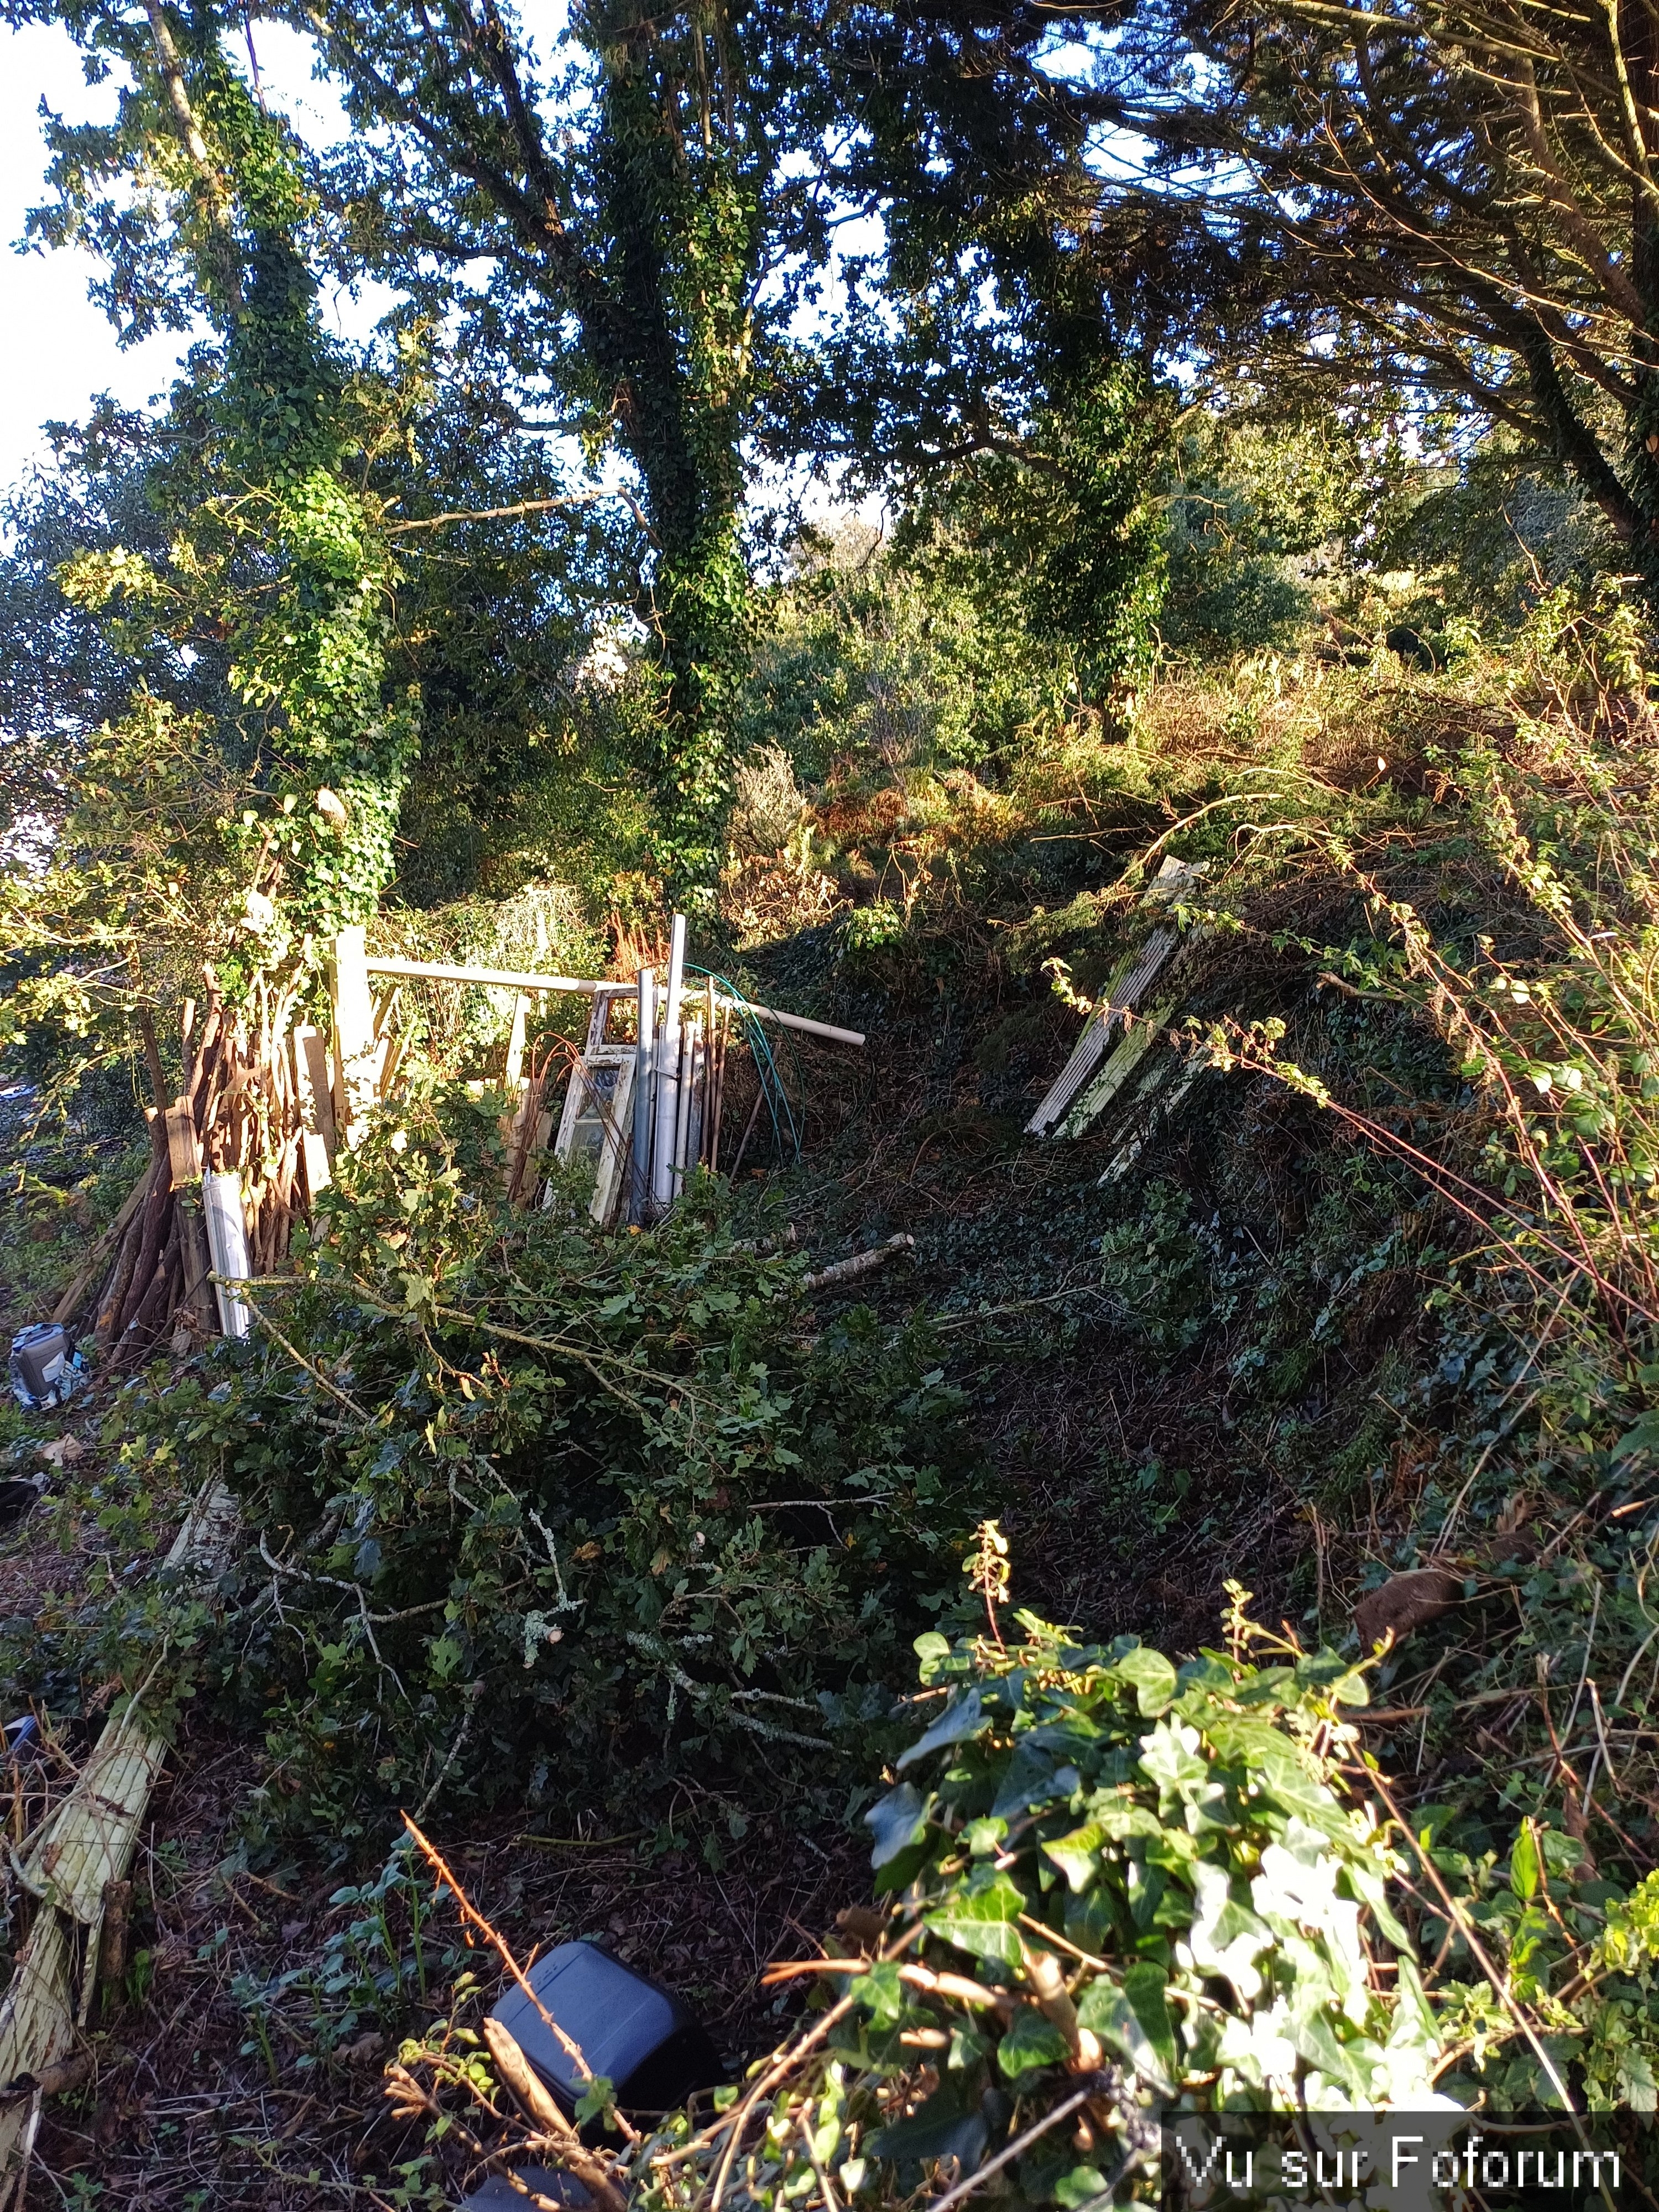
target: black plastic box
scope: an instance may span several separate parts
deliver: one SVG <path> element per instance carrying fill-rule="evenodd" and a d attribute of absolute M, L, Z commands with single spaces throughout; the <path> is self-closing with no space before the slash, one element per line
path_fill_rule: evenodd
<path fill-rule="evenodd" d="M 611 2079 L 618 2106 L 628 2112 L 659 2112 L 678 2106 L 695 2089 L 717 2084 L 724 2070 L 708 2034 L 677 1997 L 590 1943 L 577 1942 L 559 1946 L 535 1963 L 527 1978 L 541 2004 L 581 2051 L 592 2074 Z M 523 1989 L 515 1984 L 494 2009 L 493 2017 L 506 2028 L 564 2110 L 570 2113 L 586 2086 L 574 2063 Z"/>
<path fill-rule="evenodd" d="M 588 2192 L 568 2173 L 536 2166 L 514 2168 L 518 2179 L 528 2188 L 577 2212 L 592 2203 Z M 502 2176 L 492 2175 L 460 2201 L 457 2212 L 528 2212 L 527 2200 Z"/>

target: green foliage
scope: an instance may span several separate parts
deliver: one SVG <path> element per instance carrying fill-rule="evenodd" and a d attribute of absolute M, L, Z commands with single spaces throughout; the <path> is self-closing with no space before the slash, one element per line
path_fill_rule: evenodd
<path fill-rule="evenodd" d="M 1311 612 L 1313 587 L 1322 574 L 1342 568 L 1364 525 L 1372 520 L 1389 470 L 1366 456 L 1356 425 L 1323 413 L 1281 422 L 1263 413 L 1258 404 L 1205 416 L 1187 429 L 1179 444 L 1167 508 L 1169 586 L 1158 628 L 1164 643 L 1187 651 L 1255 650 L 1286 641 Z"/>
<path fill-rule="evenodd" d="M 1594 593 L 1597 576 L 1620 566 L 1605 520 L 1564 474 L 1508 434 L 1492 434 L 1462 461 L 1425 471 L 1402 492 L 1387 521 L 1376 552 L 1380 567 L 1411 572 L 1425 605 L 1407 601 L 1405 618 L 1430 624 L 1449 616 L 1474 620 L 1490 635 L 1521 628 L 1540 597 L 1565 584 L 1581 598 Z"/>
<path fill-rule="evenodd" d="M 1102 1237 L 1102 1281 L 1111 1293 L 1127 1326 L 1143 1335 L 1155 1352 L 1168 1358 L 1194 1343 L 1210 1322 L 1217 1317 L 1211 1271 L 1188 1195 L 1165 1180 L 1156 1179 L 1146 1187 L 1135 1215 L 1108 1230 Z"/>
<path fill-rule="evenodd" d="M 476 1984 L 476 1976 L 463 1971 L 468 1954 L 437 1918 L 428 1883 L 419 1871 L 409 1838 L 401 1838 L 375 1876 L 335 1888 L 328 1905 L 343 1917 L 325 1941 L 319 1957 L 261 1980 L 246 1972 L 234 1978 L 229 1989 L 248 2031 L 240 2055 L 258 2059 L 275 2085 L 289 2069 L 301 2077 L 327 2071 L 343 2046 L 369 2026 L 391 2035 L 405 2029 L 441 1987 L 450 1990 L 452 2002 L 464 2001 Z"/>
<path fill-rule="evenodd" d="M 947 1601 L 972 1465 L 958 1407 L 920 1328 L 890 1331 L 859 1310 L 820 1331 L 799 1302 L 801 1261 L 765 1255 L 737 1237 L 714 1193 L 696 1191 L 661 1230 L 616 1241 L 593 1232 L 576 1199 L 522 1215 L 489 1202 L 503 1174 L 495 1098 L 411 1096 L 343 1167 L 292 1291 L 270 1291 L 272 1335 L 205 1397 L 194 1387 L 128 1399 L 126 1457 L 143 1464 L 162 1443 L 195 1471 L 222 1465 L 254 1532 L 227 1627 L 225 1695 L 264 1719 L 276 1765 L 266 1817 L 302 1817 L 348 1840 L 386 1802 L 417 1803 L 433 1793 L 640 1812 L 674 1781 L 692 1802 L 734 1790 L 844 1793 L 906 1635 Z M 130 1620 L 111 1631 L 131 1666 L 144 1638 Z"/>
<path fill-rule="evenodd" d="M 937 565 L 944 586 L 984 605 L 1018 611 L 1032 647 L 1069 661 L 1080 701 L 1097 705 L 1144 668 L 1165 590 L 1162 532 L 1153 488 L 1169 434 L 1163 398 L 1134 370 L 1115 365 L 1060 383 L 1037 413 L 1029 456 L 991 453 L 955 469 L 938 487 L 929 487 L 905 518 L 896 544 L 924 568 Z"/>
<path fill-rule="evenodd" d="M 866 2208 L 904 2202 L 1009 2148 L 1020 2202 L 1072 2208 L 1123 2185 L 1158 2148 L 1153 2109 L 1419 2107 L 1432 2100 L 1444 2046 L 1389 1893 L 1401 1867 L 1370 1806 L 1355 1800 L 1343 1777 L 1358 1735 L 1345 1712 L 1365 1700 L 1364 1676 L 1333 1652 L 1307 1654 L 1252 1626 L 1236 1585 L 1226 1645 L 1179 1665 L 1127 1636 L 1103 1649 L 1023 1613 L 1020 1640 L 921 1636 L 921 1729 L 894 1763 L 904 1779 L 867 1814 L 878 1899 L 852 1956 L 838 1943 L 805 1970 L 836 1999 L 717 2102 L 706 2126 L 681 2113 L 615 2162 L 629 2202 L 661 2212 L 699 2203 L 711 2172 L 730 2170 L 729 2198 L 776 2212 L 828 2173 L 848 2202 Z M 449 2027 L 403 2050 L 402 2062 L 476 2095 Z M 1380 1942 L 1394 1948 L 1389 1973 L 1376 1963 Z"/>
<path fill-rule="evenodd" d="M 58 580 L 70 605 L 108 617 L 116 639 L 137 646 L 148 630 L 185 639 L 198 629 L 222 642 L 235 734 L 187 727 L 184 744 L 238 768 L 260 759 L 236 806 L 219 802 L 202 868 L 142 872 L 154 840 L 129 827 L 113 840 L 113 882 L 60 852 L 53 880 L 35 888 L 36 919 L 22 942 L 55 945 L 66 904 L 81 930 L 138 960 L 159 908 L 191 877 L 216 904 L 224 895 L 213 873 L 240 875 L 246 894 L 231 928 L 216 932 L 221 981 L 235 994 L 265 972 L 310 972 L 335 930 L 368 917 L 390 874 L 392 831 L 415 730 L 415 702 L 386 696 L 386 612 L 397 575 L 362 471 L 377 426 L 319 325 L 306 250 L 317 209 L 298 143 L 231 66 L 209 20 L 179 22 L 159 9 L 143 27 L 95 6 L 67 9 L 70 27 L 92 56 L 117 56 L 131 74 L 112 126 L 52 126 L 57 205 L 36 214 L 35 232 L 55 240 L 88 234 L 112 259 L 106 305 L 130 333 L 177 317 L 169 287 L 210 317 L 222 343 L 199 350 L 173 398 L 174 428 L 196 434 L 151 480 L 171 526 L 164 556 L 117 544 L 85 547 L 62 566 Z M 171 750 L 171 709 L 141 692 L 112 742 L 146 762 Z M 178 844 L 196 842 L 176 801 L 156 809 Z M 143 221 L 125 228 L 114 204 L 138 180 Z"/>
<path fill-rule="evenodd" d="M 1397 1863 L 1368 1810 L 1348 1801 L 1338 1769 L 1352 1737 L 1340 1708 L 1364 1702 L 1364 1680 L 1332 1652 L 1305 1656 L 1249 1625 L 1237 1592 L 1228 1646 L 1177 1666 L 1127 1637 L 1108 1649 L 1084 1645 L 1025 1614 L 1026 1642 L 1006 1653 L 933 1635 L 919 1643 L 924 1682 L 951 1692 L 945 1708 L 897 1763 L 919 1771 L 872 1811 L 878 1888 L 992 1984 L 1031 1981 L 1030 1954 L 1046 1946 L 1065 1960 L 1078 2022 L 1151 2091 L 1195 2106 L 1407 2102 L 1427 2092 L 1437 2043 L 1386 1892 Z M 971 2106 L 983 2087 L 1066 2063 L 1067 2041 L 1050 2008 L 981 2015 L 964 2087 Z M 1404 1954 L 1396 1990 L 1373 1975 L 1363 1937 L 1371 1923 Z M 1264 1646 L 1273 1663 L 1260 1667 L 1244 1654 Z"/>
<path fill-rule="evenodd" d="M 772 591 L 743 697 L 741 727 L 752 742 L 781 744 L 807 781 L 821 785 L 849 771 L 872 783 L 907 778 L 913 770 L 984 768 L 1010 756 L 1025 724 L 1062 715 L 1076 680 L 1071 654 L 1036 646 L 1001 592 L 988 588 L 964 545 L 951 552 L 940 540 L 915 559 L 878 550 L 868 534 L 849 525 L 821 550 L 809 548 L 799 575 Z"/>

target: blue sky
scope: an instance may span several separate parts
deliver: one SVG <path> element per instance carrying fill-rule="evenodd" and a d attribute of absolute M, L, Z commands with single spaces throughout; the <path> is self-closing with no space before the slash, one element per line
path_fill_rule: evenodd
<path fill-rule="evenodd" d="M 118 88 L 113 82 L 88 88 L 68 33 L 54 27 L 31 27 L 14 33 L 0 29 L 0 487 L 11 483 L 47 450 L 39 426 L 47 419 L 78 419 L 98 394 L 108 391 L 124 405 L 137 407 L 167 389 L 189 339 L 167 332 L 123 352 L 106 318 L 87 297 L 99 264 L 75 250 L 15 254 L 29 208 L 43 200 L 46 153 L 38 112 L 42 98 L 72 121 L 106 120 L 114 115 Z M 344 117 L 326 91 L 310 82 L 310 48 L 292 34 L 263 25 L 258 33 L 259 66 L 268 90 L 307 134 L 320 141 L 344 135 Z M 379 311 L 343 297 L 327 303 L 333 319 L 343 328 L 363 331 Z"/>
<path fill-rule="evenodd" d="M 38 112 L 42 97 L 76 120 L 104 119 L 114 112 L 114 87 L 87 88 L 70 40 L 57 28 L 31 27 L 0 34 L 0 236 L 9 251 L 0 267 L 0 309 L 8 341 L 0 350 L 0 484 L 13 482 L 45 448 L 39 429 L 43 420 L 78 417 L 96 394 L 107 389 L 125 404 L 137 404 L 167 386 L 181 347 L 177 337 L 164 337 L 122 354 L 107 320 L 86 296 L 96 267 L 88 256 L 72 252 L 15 256 L 8 249 L 21 234 L 27 210 L 42 199 L 46 156 Z"/>
<path fill-rule="evenodd" d="M 0 490 L 16 481 L 50 451 L 40 428 L 46 420 L 77 420 L 106 391 L 124 407 L 140 407 L 167 391 L 190 339 L 166 332 L 124 351 L 104 313 L 88 297 L 100 267 L 91 256 L 73 249 L 15 253 L 29 209 L 46 197 L 43 179 L 46 158 L 39 111 L 42 100 L 72 122 L 112 119 L 119 89 L 113 82 L 89 88 L 71 40 L 57 27 L 33 27 L 10 33 L 0 27 L 0 313 L 8 342 L 0 350 Z M 346 135 L 349 125 L 332 94 L 313 81 L 310 43 L 276 25 L 260 24 L 257 33 L 258 63 L 265 93 L 313 144 L 325 145 Z M 544 65 L 552 60 L 568 15 L 564 0 L 520 0 L 515 11 Z M 344 294 L 324 300 L 325 312 L 343 333 L 366 337 L 392 295 L 374 286 L 364 299 Z M 806 500 L 814 514 L 835 507 L 835 496 L 815 486 Z M 878 226 L 843 241 L 843 251 L 878 243 Z"/>

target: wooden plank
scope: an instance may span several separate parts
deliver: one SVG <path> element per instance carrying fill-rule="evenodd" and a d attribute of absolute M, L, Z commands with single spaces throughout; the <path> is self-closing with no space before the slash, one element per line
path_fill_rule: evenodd
<path fill-rule="evenodd" d="M 330 1162 L 323 1139 L 312 1130 L 302 1130 L 301 1133 L 301 1162 L 307 1206 L 313 1210 L 322 1191 L 328 1187 L 331 1179 Z"/>
<path fill-rule="evenodd" d="M 1149 1051 L 1163 1040 L 1164 1025 L 1176 1009 L 1177 1000 L 1169 999 L 1150 1011 L 1146 1018 L 1130 1026 L 1066 1116 L 1062 1133 L 1072 1139 L 1081 1135 L 1123 1087 Z"/>
<path fill-rule="evenodd" d="M 655 1055 L 655 1116 L 652 1143 L 652 1208 L 658 1218 L 669 1211 L 677 1195 L 675 1140 L 679 1115 L 684 973 L 688 931 L 687 917 L 677 913 L 672 919 L 669 957 Z"/>
<path fill-rule="evenodd" d="M 302 1127 L 319 1138 L 331 1163 L 337 1146 L 337 1131 L 333 1104 L 333 1085 L 326 1042 L 316 1029 L 304 1026 L 294 1033 L 296 1092 L 300 1102 Z"/>
<path fill-rule="evenodd" d="M 1130 1130 L 1097 1182 L 1103 1188 L 1121 1179 L 1137 1162 L 1155 1133 L 1167 1125 L 1208 1064 L 1201 1057 L 1182 1060 L 1171 1054 L 1154 1063 L 1138 1087 L 1133 1104 Z"/>
<path fill-rule="evenodd" d="M 1113 1030 L 1123 1012 L 1138 1011 L 1141 997 L 1156 980 L 1181 940 L 1173 924 L 1156 927 L 1138 952 L 1127 953 L 1115 968 L 1066 1065 L 1026 1125 L 1026 1134 L 1052 1135 L 1074 1099 L 1105 1056 Z M 1186 863 L 1166 854 L 1152 883 L 1146 886 L 1138 903 L 1141 911 L 1168 909 L 1208 873 L 1209 862 Z"/>
<path fill-rule="evenodd" d="M 33 1893 L 86 1927 L 100 1917 L 105 1883 L 123 1877 L 142 1817 L 166 1754 L 166 1744 L 149 1731 L 141 1709 L 132 1705 L 104 1729 L 70 1797 L 45 1826 L 21 1864 L 22 1877 Z"/>
<path fill-rule="evenodd" d="M 1027 1134 L 1049 1134 L 1105 1055 L 1113 1031 L 1123 1013 L 1137 1010 L 1141 998 L 1161 972 L 1181 940 L 1173 925 L 1156 927 L 1125 973 L 1123 963 L 1114 973 L 1066 1063 L 1025 1127 Z"/>
<path fill-rule="evenodd" d="M 175 1191 L 193 1187 L 199 1182 L 202 1171 L 199 1146 L 194 1118 L 188 1098 L 181 1098 L 166 1110 L 165 1120 L 172 1188 Z"/>

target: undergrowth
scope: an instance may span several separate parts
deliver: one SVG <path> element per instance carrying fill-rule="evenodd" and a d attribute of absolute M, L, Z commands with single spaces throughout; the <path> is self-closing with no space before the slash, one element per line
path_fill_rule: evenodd
<path fill-rule="evenodd" d="M 1179 1665 L 1131 1637 L 1091 1647 L 1026 1613 L 1006 1644 L 997 1616 L 1000 1541 L 989 1527 L 976 1560 L 991 1634 L 920 1638 L 921 1729 L 895 1764 L 902 1779 L 870 1813 L 876 1906 L 846 1912 L 819 1957 L 775 1966 L 769 1980 L 811 1988 L 812 2005 L 793 2033 L 712 2100 L 598 2153 L 571 2147 L 560 2160 L 631 2203 L 690 2211 L 715 2200 L 775 2209 L 816 2191 L 869 2208 L 907 2202 L 946 2177 L 1003 2172 L 1018 2202 L 1071 2211 L 1155 2197 L 1159 2123 L 1194 2112 L 1468 2107 L 1491 2089 L 1500 2111 L 1557 2100 L 1571 2070 L 1595 2111 L 1644 2106 L 1632 2091 L 1658 2045 L 1659 1875 L 1625 1888 L 1590 1880 L 1583 1846 L 1558 1831 L 1523 1821 L 1504 1865 L 1458 1866 L 1401 1824 L 1389 1788 L 1364 1753 L 1364 1667 L 1261 1629 L 1236 1585 L 1222 1642 Z M 471 2164 L 561 2151 L 508 2125 L 500 2033 L 478 2039 L 464 2007 L 402 2048 L 387 2094 Z M 1621 2137 L 1633 2177 L 1652 2161 L 1628 2123 Z M 605 2112 L 613 2085 L 592 2081 L 585 2106 Z"/>
<path fill-rule="evenodd" d="M 803 1259 L 735 1228 L 729 1203 L 712 1184 L 695 1188 L 663 1230 L 617 1240 L 593 1231 L 578 1191 L 528 1212 L 494 1201 L 505 1174 L 494 1097 L 435 1086 L 408 1095 L 343 1170 L 295 1274 L 257 1287 L 255 1337 L 208 1377 L 124 1394 L 117 1417 L 135 1480 L 169 1462 L 191 1482 L 221 1473 L 241 1501 L 248 1541 L 210 1621 L 191 1618 L 190 1672 L 264 1729 L 273 1765 L 256 1825 L 319 1826 L 341 1848 L 380 1825 L 379 1808 L 499 1801 L 619 1814 L 627 1827 L 665 1819 L 678 1802 L 717 1852 L 719 1827 L 761 1800 L 837 1808 L 868 1774 L 869 1731 L 884 1723 L 909 1635 L 950 1607 L 977 1471 L 958 1392 L 946 1379 L 924 1323 L 888 1328 L 857 1308 L 821 1325 L 802 1293 Z M 145 1601 L 83 1626 L 129 1680 L 157 1636 L 181 1642 L 178 1619 Z"/>

